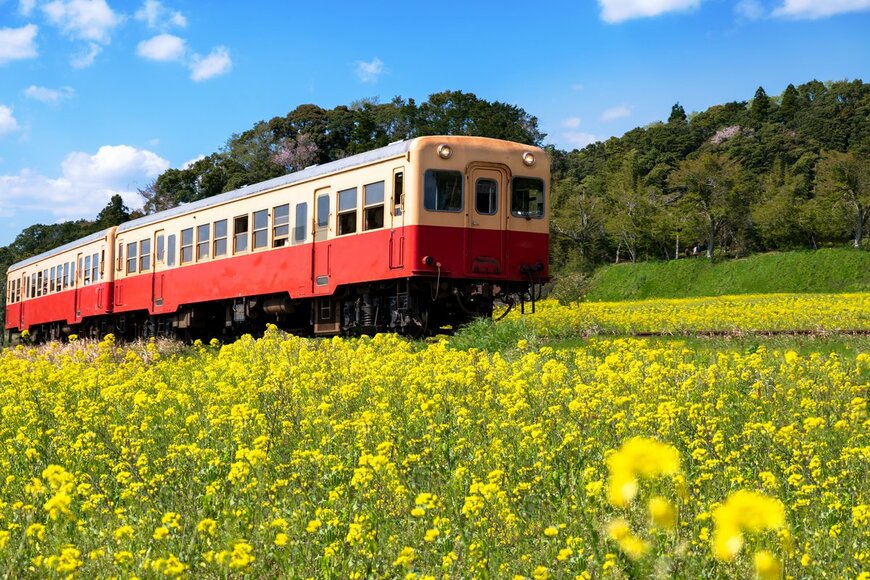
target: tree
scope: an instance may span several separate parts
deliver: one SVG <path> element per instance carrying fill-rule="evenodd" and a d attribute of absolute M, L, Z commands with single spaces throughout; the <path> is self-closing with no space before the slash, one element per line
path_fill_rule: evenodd
<path fill-rule="evenodd" d="M 767 120 L 770 113 L 771 105 L 770 100 L 763 87 L 759 86 L 750 105 L 750 116 L 755 125 L 759 126 Z"/>
<path fill-rule="evenodd" d="M 683 123 L 687 122 L 687 116 L 685 111 L 678 101 L 672 107 L 670 115 L 668 119 L 668 124 L 676 124 Z"/>
<path fill-rule="evenodd" d="M 793 84 L 789 84 L 783 93 L 781 98 L 780 113 L 784 121 L 788 124 L 792 123 L 800 107 L 800 97 L 797 90 Z"/>
<path fill-rule="evenodd" d="M 726 226 L 740 223 L 747 210 L 742 190 L 743 182 L 743 170 L 739 164 L 726 155 L 708 152 L 704 152 L 696 157 L 684 160 L 671 176 L 671 185 L 682 192 L 680 203 L 684 210 L 700 218 L 706 226 L 707 257 L 712 259 L 715 245 Z"/>
<path fill-rule="evenodd" d="M 125 205 L 121 196 L 115 193 L 106 207 L 97 214 L 96 225 L 99 229 L 103 229 L 118 225 L 127 221 L 130 219 L 130 209 Z"/>
<path fill-rule="evenodd" d="M 853 152 L 842 153 L 835 151 L 825 151 L 822 155 L 816 169 L 815 193 L 821 205 L 834 212 L 841 210 L 845 218 L 852 222 L 853 238 L 853 246 L 860 249 L 863 235 L 870 217 L 870 158 Z"/>
<path fill-rule="evenodd" d="M 638 250 L 642 240 L 648 233 L 650 221 L 653 210 L 649 197 L 644 190 L 638 171 L 636 162 L 637 154 L 634 150 L 625 155 L 619 167 L 607 176 L 607 197 L 609 209 L 605 223 L 605 228 L 609 236 L 613 238 L 617 246 L 615 260 L 619 262 L 620 249 L 624 247 L 628 252 L 632 262 L 637 262 Z"/>

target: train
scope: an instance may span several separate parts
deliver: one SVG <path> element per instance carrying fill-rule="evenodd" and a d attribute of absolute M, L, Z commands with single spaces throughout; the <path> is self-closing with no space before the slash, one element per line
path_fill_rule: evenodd
<path fill-rule="evenodd" d="M 549 162 L 542 148 L 498 139 L 462 136 L 426 136 L 406 140 L 134 219 L 14 264 L 7 271 L 6 338 L 14 343 L 26 330 L 31 340 L 58 340 L 69 336 L 98 337 L 111 333 L 126 339 L 160 336 L 188 339 L 234 337 L 274 324 L 289 332 L 317 336 L 390 331 L 418 335 L 448 330 L 477 317 L 492 316 L 494 304 L 525 302 L 548 280 L 549 212 Z"/>

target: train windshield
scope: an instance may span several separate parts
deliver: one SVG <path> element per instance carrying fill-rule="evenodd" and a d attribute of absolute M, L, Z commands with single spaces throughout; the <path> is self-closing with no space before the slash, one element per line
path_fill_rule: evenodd
<path fill-rule="evenodd" d="M 535 178 L 517 177 L 513 179 L 511 197 L 511 212 L 514 216 L 530 218 L 541 218 L 544 214 L 544 185 L 542 180 Z"/>

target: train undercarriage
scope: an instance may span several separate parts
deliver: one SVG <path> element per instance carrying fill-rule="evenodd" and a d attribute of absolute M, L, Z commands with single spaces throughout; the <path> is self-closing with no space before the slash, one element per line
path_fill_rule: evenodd
<path fill-rule="evenodd" d="M 451 332 L 474 319 L 491 317 L 495 306 L 534 303 L 541 284 L 533 282 L 521 283 L 416 278 L 397 281 L 385 281 L 340 287 L 332 295 L 294 300 L 287 294 L 262 295 L 186 305 L 171 314 L 150 315 L 146 310 L 88 318 L 76 326 L 60 322 L 31 326 L 28 341 L 37 342 L 67 339 L 72 333 L 82 338 L 99 338 L 109 333 L 128 341 L 158 337 L 165 337 L 188 341 L 217 339 L 232 340 L 248 333 L 259 336 L 269 323 L 293 334 L 308 336 L 356 335 L 394 332 L 415 337 Z M 7 339 L 14 344 L 20 337 L 14 331 L 7 331 Z"/>

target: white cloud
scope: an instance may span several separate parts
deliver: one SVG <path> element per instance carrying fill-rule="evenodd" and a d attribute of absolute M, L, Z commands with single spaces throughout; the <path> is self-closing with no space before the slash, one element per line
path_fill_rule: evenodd
<path fill-rule="evenodd" d="M 739 17 L 748 20 L 758 20 L 763 18 L 767 15 L 765 9 L 759 0 L 740 0 L 735 6 L 735 11 Z"/>
<path fill-rule="evenodd" d="M 12 109 L 4 105 L 0 105 L 0 135 L 18 130 L 19 127 L 17 122 L 12 113 Z"/>
<path fill-rule="evenodd" d="M 56 104 L 63 100 L 74 97 L 75 92 L 72 87 L 66 86 L 59 89 L 53 89 L 31 85 L 24 91 L 24 95 L 29 98 L 42 102 L 50 104 Z"/>
<path fill-rule="evenodd" d="M 23 210 L 45 212 L 58 220 L 83 218 L 93 218 L 111 199 L 112 195 L 119 194 L 130 208 L 142 205 L 136 189 L 146 185 L 169 167 L 169 162 L 152 152 L 124 145 L 102 147 L 93 155 L 80 152 L 69 153 L 60 165 L 61 175 L 56 178 L 39 175 L 25 168 L 16 175 L 0 175 L 0 214 L 11 215 Z"/>
<path fill-rule="evenodd" d="M 182 165 L 180 169 L 187 169 L 200 160 L 205 159 L 205 155 L 201 154 L 183 164 Z"/>
<path fill-rule="evenodd" d="M 104 0 L 55 0 L 42 6 L 43 11 L 50 22 L 61 29 L 70 38 L 97 42 L 103 44 L 109 44 L 112 30 L 121 23 L 122 18 L 113 11 Z"/>
<path fill-rule="evenodd" d="M 197 82 L 203 81 L 219 75 L 225 74 L 231 70 L 232 64 L 228 49 L 222 45 L 212 50 L 210 54 L 204 58 L 197 54 L 193 55 L 190 65 L 191 73 L 191 79 Z"/>
<path fill-rule="evenodd" d="M 602 114 L 600 120 L 603 122 L 607 122 L 618 119 L 629 117 L 632 112 L 632 107 L 625 105 L 621 105 L 606 109 Z"/>
<path fill-rule="evenodd" d="M 571 129 L 575 129 L 579 127 L 581 123 L 581 119 L 577 117 L 571 117 L 564 119 L 561 123 L 562 127 Z"/>
<path fill-rule="evenodd" d="M 94 42 L 90 42 L 83 50 L 72 56 L 70 61 L 73 68 L 80 69 L 91 67 L 96 57 L 102 52 L 102 47 L 98 44 Z"/>
<path fill-rule="evenodd" d="M 573 147 L 580 148 L 586 147 L 588 145 L 601 140 L 591 133 L 581 132 L 567 132 L 562 134 L 563 140 Z"/>
<path fill-rule="evenodd" d="M 152 60 L 161 61 L 179 61 L 183 59 L 187 51 L 184 39 L 170 34 L 160 34 L 150 39 L 140 42 L 137 47 L 137 54 L 142 57 Z"/>
<path fill-rule="evenodd" d="M 15 60 L 19 60 L 31 58 L 35 58 L 37 55 L 35 40 L 38 30 L 37 25 L 29 24 L 20 28 L 0 28 L 0 65 Z"/>
<path fill-rule="evenodd" d="M 616 23 L 635 18 L 652 17 L 668 12 L 681 11 L 697 8 L 702 0 L 597 0 L 602 10 L 601 16 L 604 21 L 610 23 Z"/>
<path fill-rule="evenodd" d="M 870 0 L 784 0 L 783 4 L 773 11 L 773 16 L 798 19 L 818 19 L 846 13 L 862 11 L 870 9 Z"/>
<path fill-rule="evenodd" d="M 36 5 L 36 0 L 20 0 L 19 5 L 19 12 L 22 16 L 26 17 L 30 16 L 32 12 Z"/>
<path fill-rule="evenodd" d="M 384 71 L 384 63 L 379 58 L 375 57 L 371 62 L 357 61 L 355 72 L 361 82 L 366 83 L 372 83 L 377 82 L 378 78 Z"/>
<path fill-rule="evenodd" d="M 156 29 L 165 29 L 171 26 L 183 28 L 187 26 L 187 21 L 184 15 L 179 12 L 168 9 L 158 0 L 146 0 L 141 7 L 135 14 L 136 19 L 145 23 L 149 28 Z"/>

